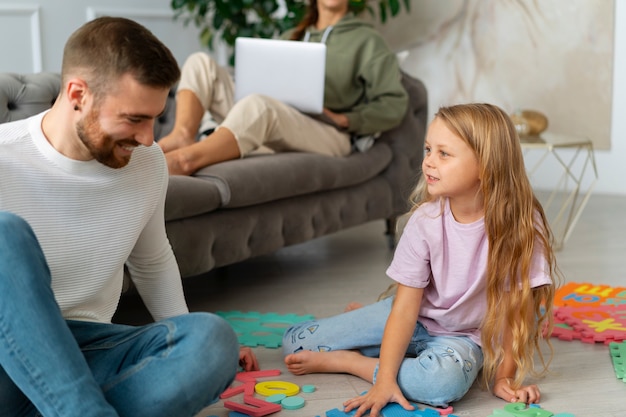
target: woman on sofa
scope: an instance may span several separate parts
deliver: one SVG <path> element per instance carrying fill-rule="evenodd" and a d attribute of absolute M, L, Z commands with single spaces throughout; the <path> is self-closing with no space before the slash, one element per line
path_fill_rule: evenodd
<path fill-rule="evenodd" d="M 170 174 L 189 175 L 206 166 L 223 161 L 241 158 L 262 147 L 275 152 L 288 151 L 310 152 L 332 156 L 348 156 L 352 150 L 352 139 L 391 129 L 400 123 L 406 112 L 408 97 L 401 83 L 400 71 L 396 56 L 369 23 L 357 19 L 350 9 L 349 0 L 311 0 L 308 12 L 298 26 L 282 35 L 283 39 L 326 43 L 327 49 L 323 122 L 279 101 L 266 96 L 253 94 L 234 103 L 234 83 L 228 71 L 220 66 L 206 53 L 196 53 L 190 56 L 183 66 L 181 80 L 178 87 L 175 125 L 171 133 L 160 140 L 159 144 L 165 153 Z M 196 140 L 205 111 L 209 111 L 214 120 L 220 125 L 202 141 Z"/>

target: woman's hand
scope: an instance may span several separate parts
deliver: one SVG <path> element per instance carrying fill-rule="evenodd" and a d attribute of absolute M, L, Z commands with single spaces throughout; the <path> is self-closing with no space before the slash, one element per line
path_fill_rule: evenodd
<path fill-rule="evenodd" d="M 245 372 L 252 371 L 256 371 L 260 369 L 258 363 L 258 361 L 254 353 L 251 348 L 247 347 L 240 347 L 239 356 L 239 364 Z"/>
<path fill-rule="evenodd" d="M 344 408 L 346 412 L 357 409 L 353 417 L 359 417 L 365 415 L 370 409 L 370 417 L 377 417 L 381 415 L 380 412 L 388 403 L 395 402 L 399 404 L 405 409 L 409 411 L 414 410 L 414 406 L 409 403 L 403 395 L 400 389 L 396 383 L 387 383 L 383 384 L 375 384 L 369 392 L 344 402 Z"/>
<path fill-rule="evenodd" d="M 512 402 L 519 402 L 527 404 L 534 403 L 538 403 L 540 400 L 540 392 L 538 386 L 533 384 L 534 385 L 523 386 L 515 390 L 510 384 L 510 378 L 499 378 L 494 385 L 494 394 L 505 401 Z"/>
<path fill-rule="evenodd" d="M 327 117 L 338 127 L 342 129 L 347 129 L 349 126 L 349 119 L 344 114 L 336 113 L 326 108 L 323 109 L 323 114 Z"/>

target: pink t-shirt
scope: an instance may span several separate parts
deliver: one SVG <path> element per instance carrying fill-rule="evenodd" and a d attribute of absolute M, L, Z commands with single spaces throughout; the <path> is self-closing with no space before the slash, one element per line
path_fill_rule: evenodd
<path fill-rule="evenodd" d="M 440 201 L 425 203 L 412 214 L 406 225 L 387 273 L 390 278 L 406 286 L 425 289 L 421 305 L 419 320 L 431 335 L 462 335 L 467 336 L 480 345 L 480 332 L 479 327 L 486 312 L 486 271 L 488 251 L 488 240 L 485 232 L 484 218 L 469 224 L 458 223 L 451 213 L 448 200 L 446 198 L 442 214 Z M 537 251 L 531 264 L 531 288 L 552 283 L 545 258 Z"/>

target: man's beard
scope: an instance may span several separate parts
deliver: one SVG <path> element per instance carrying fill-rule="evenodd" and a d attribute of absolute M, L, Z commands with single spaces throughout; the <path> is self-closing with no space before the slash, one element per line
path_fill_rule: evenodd
<path fill-rule="evenodd" d="M 94 158 L 99 162 L 111 168 L 117 169 L 126 166 L 130 160 L 130 156 L 124 157 L 117 157 L 114 152 L 115 148 L 120 142 L 115 140 L 110 135 L 103 132 L 98 121 L 99 112 L 92 108 L 85 117 L 76 123 L 76 131 L 78 136 Z M 122 140 L 122 143 L 134 146 L 140 145 L 132 139 Z"/>

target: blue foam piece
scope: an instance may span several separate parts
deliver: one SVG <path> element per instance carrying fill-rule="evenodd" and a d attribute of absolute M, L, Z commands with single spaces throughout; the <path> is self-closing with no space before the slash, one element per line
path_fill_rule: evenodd
<path fill-rule="evenodd" d="M 390 403 L 381 410 L 381 415 L 384 417 L 440 417 L 440 414 L 436 410 L 428 408 L 419 411 L 417 404 L 411 403 L 416 408 L 413 410 L 406 410 L 400 405 L 396 403 Z M 345 412 L 336 408 L 331 410 L 326 411 L 326 417 L 351 417 L 355 414 L 356 410 L 353 410 L 349 412 Z M 455 417 L 451 415 L 450 417 Z"/>
<path fill-rule="evenodd" d="M 347 413 L 343 411 L 336 408 L 326 411 L 326 414 L 325 412 L 326 417 L 349 417 L 353 416 L 355 412 L 354 410 L 349 413 Z"/>
<path fill-rule="evenodd" d="M 230 417 L 251 417 L 247 414 L 241 413 L 236 411 L 230 411 L 228 415 Z"/>

